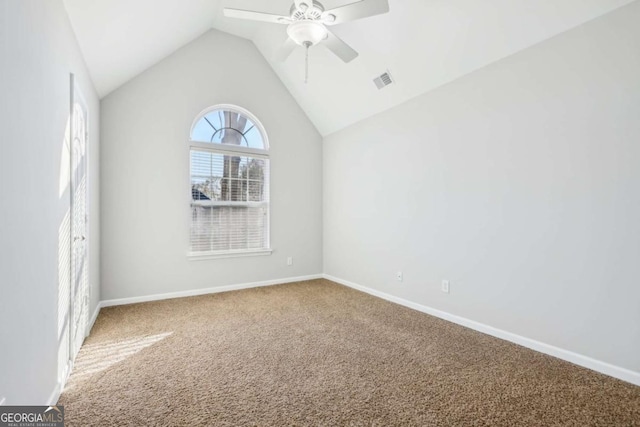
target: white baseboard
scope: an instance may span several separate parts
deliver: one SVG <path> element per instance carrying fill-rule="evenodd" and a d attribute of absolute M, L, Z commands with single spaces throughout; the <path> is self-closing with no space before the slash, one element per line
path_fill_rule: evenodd
<path fill-rule="evenodd" d="M 99 307 L 106 307 L 130 304 L 163 300 L 168 299 L 196 296 L 238 290 L 275 285 L 323 278 L 322 274 L 312 275 L 256 282 L 216 287 L 211 288 L 199 289 L 152 295 L 138 297 L 115 299 L 101 301 Z"/>
<path fill-rule="evenodd" d="M 102 302 L 100 300 L 97 305 L 92 316 L 90 318 L 86 328 L 86 335 L 84 336 L 89 336 L 90 332 L 94 325 L 100 311 L 100 310 L 103 306 Z"/>
<path fill-rule="evenodd" d="M 45 404 L 49 406 L 52 406 L 56 404 L 60 397 L 62 390 L 63 387 L 61 383 L 57 383 L 54 389 L 49 398 Z"/>
<path fill-rule="evenodd" d="M 407 307 L 469 328 L 528 348 L 572 363 L 612 377 L 640 386 L 640 372 L 636 372 L 557 347 L 484 324 L 401 298 L 341 279 L 324 273 L 323 278 L 372 295 Z"/>
<path fill-rule="evenodd" d="M 61 391 L 63 391 L 71 373 L 73 365 L 72 361 L 68 360 L 66 365 L 62 374 L 59 380 L 59 387 Z"/>

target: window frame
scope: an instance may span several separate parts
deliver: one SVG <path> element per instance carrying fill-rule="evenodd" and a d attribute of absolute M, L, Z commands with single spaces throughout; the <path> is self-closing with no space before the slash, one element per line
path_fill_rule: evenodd
<path fill-rule="evenodd" d="M 217 104 L 203 110 L 195 117 L 190 128 L 187 147 L 188 177 L 187 182 L 189 199 L 188 208 L 190 212 L 194 203 L 210 206 L 267 206 L 266 233 L 266 247 L 258 249 L 229 249 L 218 251 L 191 251 L 191 218 L 188 226 L 189 234 L 188 241 L 187 258 L 192 261 L 259 256 L 267 256 L 272 254 L 273 250 L 271 246 L 271 166 L 268 136 L 264 127 L 257 117 L 244 108 L 231 104 Z M 264 182 L 268 190 L 269 197 L 267 202 L 202 201 L 194 201 L 192 197 L 191 168 L 191 155 L 194 150 L 226 155 L 238 155 L 253 158 L 269 160 L 269 167 Z M 260 149 L 241 146 L 233 146 L 216 143 L 193 140 L 192 136 L 195 127 L 203 117 L 213 111 L 229 111 L 243 115 L 251 121 L 260 133 L 265 149 Z"/>

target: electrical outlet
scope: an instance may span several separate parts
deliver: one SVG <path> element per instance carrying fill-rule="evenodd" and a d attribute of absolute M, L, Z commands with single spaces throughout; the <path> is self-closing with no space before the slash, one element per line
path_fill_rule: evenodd
<path fill-rule="evenodd" d="M 447 293 L 451 292 L 450 291 L 450 282 L 447 280 L 442 280 L 441 287 L 442 292 Z"/>
<path fill-rule="evenodd" d="M 403 280 L 403 273 L 400 271 L 398 271 L 396 275 L 397 281 L 402 282 Z"/>
<path fill-rule="evenodd" d="M 293 264 L 293 259 L 292 257 L 288 257 L 287 260 L 287 265 L 290 266 Z"/>

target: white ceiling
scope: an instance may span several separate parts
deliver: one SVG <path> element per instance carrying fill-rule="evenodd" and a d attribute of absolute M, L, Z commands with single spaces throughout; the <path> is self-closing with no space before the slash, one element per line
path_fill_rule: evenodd
<path fill-rule="evenodd" d="M 149 67 L 212 28 L 252 40 L 321 133 L 326 135 L 394 106 L 523 49 L 636 0 L 389 0 L 390 13 L 332 27 L 334 32 L 358 51 L 360 56 L 346 65 L 321 45 L 310 49 L 310 74 L 308 83 L 304 84 L 304 57 L 302 48 L 298 49 L 283 63 L 272 60 L 274 52 L 286 38 L 285 26 L 223 17 L 222 7 L 227 6 L 287 14 L 293 0 L 64 0 L 70 19 L 98 93 L 104 96 Z M 371 80 L 388 69 L 397 83 L 379 91 Z M 354 0 L 320 0 L 326 8 L 347 4 Z"/>

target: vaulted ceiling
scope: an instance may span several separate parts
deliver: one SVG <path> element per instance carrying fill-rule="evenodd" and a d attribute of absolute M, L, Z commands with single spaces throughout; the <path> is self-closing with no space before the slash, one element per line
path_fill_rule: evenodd
<path fill-rule="evenodd" d="M 225 17 L 222 12 L 224 6 L 287 15 L 293 0 L 64 0 L 70 19 L 98 93 L 103 97 L 143 71 L 212 28 L 252 40 L 323 136 L 329 134 L 451 81 L 473 71 L 636 0 L 389 0 L 390 13 L 334 26 L 334 32 L 359 52 L 360 56 L 347 65 L 321 45 L 311 48 L 309 82 L 304 84 L 304 50 L 300 47 L 284 62 L 273 60 L 274 53 L 286 38 L 285 25 L 247 21 Z M 376 89 L 372 79 L 389 70 L 396 83 L 381 90 Z M 319 0 L 327 9 L 350 3 L 356 0 Z"/>

